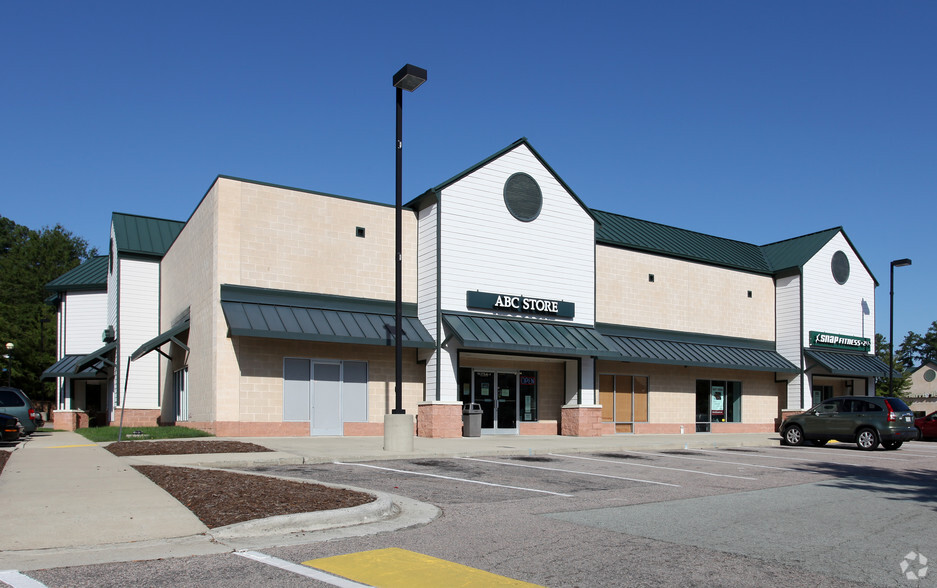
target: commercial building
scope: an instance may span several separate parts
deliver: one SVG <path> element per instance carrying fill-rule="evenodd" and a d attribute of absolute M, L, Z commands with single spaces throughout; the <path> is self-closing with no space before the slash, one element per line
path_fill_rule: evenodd
<path fill-rule="evenodd" d="M 590 209 L 524 138 L 408 202 L 403 224 L 403 409 L 416 416 L 419 436 L 454 437 L 462 434 L 462 405 L 477 403 L 482 411 L 482 433 L 600 435 L 618 433 L 772 432 L 786 411 L 800 411 L 828 395 L 874 394 L 874 378 L 888 374 L 886 366 L 874 356 L 874 291 L 878 283 L 840 227 L 759 246 Z M 112 287 L 121 291 L 116 315 L 110 311 L 98 330 L 114 328 L 115 366 L 102 366 L 114 382 L 107 406 L 116 421 L 121 407 L 160 422 L 192 426 L 227 435 L 382 435 L 384 416 L 394 407 L 394 207 L 299 189 L 219 176 L 185 223 L 150 219 L 136 225 L 138 241 L 151 232 L 163 235 L 146 253 L 128 250 L 118 277 L 107 273 L 108 306 Z M 148 276 L 148 299 L 131 309 L 130 265 Z M 122 260 L 121 236 L 112 231 L 116 254 Z"/>

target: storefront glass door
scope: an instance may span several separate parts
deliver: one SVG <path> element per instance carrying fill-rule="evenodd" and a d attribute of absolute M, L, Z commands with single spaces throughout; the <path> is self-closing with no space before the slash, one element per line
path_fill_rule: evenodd
<path fill-rule="evenodd" d="M 516 372 L 475 371 L 473 375 L 474 402 L 480 405 L 482 412 L 482 421 L 481 425 L 483 432 L 498 433 L 516 433 L 518 417 L 518 378 Z"/>

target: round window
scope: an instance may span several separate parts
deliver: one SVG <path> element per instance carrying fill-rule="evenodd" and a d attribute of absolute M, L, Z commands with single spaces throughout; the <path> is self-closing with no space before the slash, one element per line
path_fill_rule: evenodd
<path fill-rule="evenodd" d="M 831 266 L 832 274 L 836 282 L 841 285 L 845 284 L 849 278 L 850 266 L 848 258 L 843 251 L 838 251 L 832 256 Z"/>
<path fill-rule="evenodd" d="M 934 369 L 929 369 L 924 373 L 923 377 L 926 382 L 933 382 L 937 376 L 937 371 L 936 373 Z"/>
<path fill-rule="evenodd" d="M 514 173 L 505 183 L 503 193 L 504 202 L 510 213 L 517 219 L 524 222 L 529 222 L 534 220 L 539 216 L 543 201 L 541 189 L 534 178 L 525 173 Z"/>

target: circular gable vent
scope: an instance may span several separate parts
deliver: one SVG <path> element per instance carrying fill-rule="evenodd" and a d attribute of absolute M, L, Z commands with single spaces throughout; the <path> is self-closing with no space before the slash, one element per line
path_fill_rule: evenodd
<path fill-rule="evenodd" d="M 933 382 L 937 376 L 937 371 L 936 373 L 934 369 L 930 369 L 925 372 L 923 377 L 926 382 Z"/>
<path fill-rule="evenodd" d="M 838 251 L 832 256 L 831 266 L 832 274 L 836 282 L 841 285 L 845 284 L 849 278 L 850 270 L 850 266 L 849 261 L 846 255 L 843 251 Z"/>
<path fill-rule="evenodd" d="M 535 179 L 525 173 L 515 173 L 505 182 L 503 194 L 505 204 L 510 213 L 517 219 L 524 222 L 529 222 L 534 220 L 539 216 L 542 206 L 543 199 L 541 190 Z"/>

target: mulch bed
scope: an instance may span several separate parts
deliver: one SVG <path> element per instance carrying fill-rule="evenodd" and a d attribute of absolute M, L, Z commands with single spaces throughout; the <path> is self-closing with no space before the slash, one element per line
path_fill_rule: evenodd
<path fill-rule="evenodd" d="M 195 440 L 191 441 L 124 441 L 107 444 L 106 449 L 115 455 L 120 456 L 184 455 L 193 454 L 234 453 L 269 452 L 270 449 L 255 444 L 235 441 L 207 440 Z"/>
<path fill-rule="evenodd" d="M 0 451 L 0 473 L 2 473 L 4 467 L 10 455 L 10 452 L 4 451 Z"/>
<path fill-rule="evenodd" d="M 188 508 L 210 529 L 231 524 L 273 516 L 303 513 L 357 506 L 374 501 L 375 496 L 355 491 L 332 488 L 316 484 L 224 471 L 165 466 L 134 466 L 137 470 L 152 480 Z"/>

